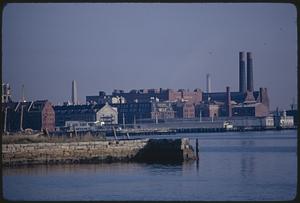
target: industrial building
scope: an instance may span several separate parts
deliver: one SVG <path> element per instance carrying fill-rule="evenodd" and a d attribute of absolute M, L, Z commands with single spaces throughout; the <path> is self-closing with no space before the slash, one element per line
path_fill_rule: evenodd
<path fill-rule="evenodd" d="M 172 107 L 176 113 L 176 118 L 195 118 L 195 107 L 193 103 L 191 102 L 184 102 L 178 101 L 174 103 L 173 103 Z"/>
<path fill-rule="evenodd" d="M 221 117 L 241 117 L 246 116 L 261 117 L 265 117 L 269 115 L 269 101 L 267 88 L 259 88 L 259 91 L 254 91 L 253 72 L 253 56 L 251 52 L 246 52 L 246 61 L 244 52 L 239 52 L 239 92 L 234 92 L 230 91 L 230 87 L 226 87 L 226 91 L 222 92 L 211 92 L 211 77 L 209 73 L 206 76 L 207 83 L 206 92 L 203 92 L 198 88 L 192 91 L 181 89 L 176 91 L 171 89 L 148 89 L 132 90 L 128 92 L 124 92 L 123 90 L 114 90 L 111 95 L 107 95 L 102 91 L 99 92 L 99 96 L 86 96 L 86 102 L 89 103 L 102 104 L 107 102 L 117 107 L 119 111 L 119 122 L 125 120 L 126 123 L 133 123 L 134 119 L 157 119 L 157 117 L 167 119 L 172 117 L 172 112 L 175 111 L 175 118 L 212 117 L 216 118 Z M 168 110 L 169 114 L 168 116 L 155 108 L 151 107 L 151 103 L 155 100 L 157 102 L 169 102 L 171 104 Z"/>
<path fill-rule="evenodd" d="M 137 120 L 141 121 L 145 119 L 147 120 L 151 119 L 151 116 L 152 104 L 149 100 L 148 102 L 142 102 L 124 103 L 112 104 L 112 106 L 117 108 L 118 110 L 118 121 L 119 123 L 124 125 L 127 124 L 133 124 L 137 122 Z"/>
<path fill-rule="evenodd" d="M 46 100 L 38 100 L 40 101 L 24 102 L 14 102 L 2 103 L 2 112 L 3 118 L 2 123 L 4 127 L 4 132 L 9 132 L 22 131 L 28 128 L 35 130 L 47 130 L 50 132 L 55 130 L 55 113 L 51 103 Z"/>
<path fill-rule="evenodd" d="M 118 110 L 115 108 L 106 103 L 107 104 L 87 105 L 72 105 L 54 106 L 56 126 L 64 126 L 66 121 L 77 121 L 96 122 L 94 121 L 102 122 L 106 125 L 118 124 Z"/>
<path fill-rule="evenodd" d="M 245 66 L 245 56 L 244 52 L 239 52 L 239 92 L 230 92 L 230 88 L 226 86 L 226 92 L 210 92 L 203 93 L 203 100 L 201 104 L 196 107 L 196 116 L 200 115 L 200 111 L 204 112 L 203 116 L 214 117 L 218 116 L 225 117 L 238 116 L 242 117 L 244 116 L 265 117 L 269 115 L 269 100 L 267 90 L 267 88 L 260 88 L 259 91 L 254 91 L 253 74 L 253 57 L 251 52 L 247 52 L 247 72 Z M 206 83 L 210 85 L 210 81 Z M 210 79 L 208 76 L 206 80 Z M 210 87 L 207 87 L 209 91 Z M 220 107 L 216 107 L 217 104 Z"/>
<path fill-rule="evenodd" d="M 164 102 L 154 101 L 156 102 L 152 102 L 151 117 L 151 119 L 155 119 L 156 123 L 158 123 L 158 120 L 163 120 L 174 119 L 175 117 L 175 112 L 172 107 L 172 103 L 170 102 Z"/>
<path fill-rule="evenodd" d="M 119 97 L 119 102 L 114 103 L 139 103 L 148 102 L 153 99 L 157 99 L 160 101 L 166 101 L 175 102 L 179 100 L 184 101 L 189 101 L 193 103 L 198 103 L 202 101 L 202 92 L 199 88 L 194 90 L 195 91 L 184 90 L 186 89 L 180 89 L 176 91 L 171 89 L 165 89 L 159 88 L 161 89 L 150 89 L 132 90 L 128 92 L 124 92 L 123 90 L 114 90 L 112 94 L 113 95 L 106 95 L 105 92 L 101 91 L 99 92 L 99 96 L 86 96 L 86 102 L 89 103 L 95 103 L 100 104 L 104 102 L 109 102 L 113 100 L 114 97 L 116 101 Z"/>

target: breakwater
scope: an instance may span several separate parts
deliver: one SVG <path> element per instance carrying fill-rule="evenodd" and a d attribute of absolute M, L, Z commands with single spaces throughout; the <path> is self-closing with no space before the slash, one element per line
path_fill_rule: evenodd
<path fill-rule="evenodd" d="M 19 144 L 2 144 L 2 165 L 5 166 L 31 165 L 38 164 L 67 164 L 90 163 L 115 162 L 122 161 L 154 162 L 181 162 L 187 160 L 195 160 L 196 158 L 194 151 L 187 138 L 183 138 L 181 139 L 146 139 L 110 141 L 77 142 L 65 143 L 41 143 Z"/>

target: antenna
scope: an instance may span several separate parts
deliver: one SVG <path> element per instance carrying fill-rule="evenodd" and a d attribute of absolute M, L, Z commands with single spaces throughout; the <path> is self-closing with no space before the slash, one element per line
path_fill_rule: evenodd
<path fill-rule="evenodd" d="M 25 97 L 24 88 L 24 84 L 22 84 L 22 102 L 25 102 Z"/>

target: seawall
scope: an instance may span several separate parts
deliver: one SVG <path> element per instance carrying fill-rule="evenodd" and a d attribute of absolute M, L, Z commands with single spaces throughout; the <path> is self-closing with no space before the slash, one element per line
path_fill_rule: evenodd
<path fill-rule="evenodd" d="M 196 158 L 194 151 L 187 138 L 181 139 L 146 139 L 130 140 L 108 141 L 77 142 L 65 143 L 41 143 L 19 144 L 2 144 L 2 165 L 5 166 L 31 165 L 40 164 L 67 164 L 90 163 L 94 163 L 126 161 L 151 162 L 181 162 L 187 160 L 195 160 Z"/>

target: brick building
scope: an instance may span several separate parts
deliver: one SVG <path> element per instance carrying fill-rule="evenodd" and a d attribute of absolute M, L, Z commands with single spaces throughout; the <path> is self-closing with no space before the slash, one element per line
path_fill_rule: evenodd
<path fill-rule="evenodd" d="M 114 108 L 108 104 L 99 104 L 95 105 L 89 104 L 91 105 L 70 105 L 56 106 L 54 107 L 55 113 L 56 126 L 64 126 L 66 121 L 79 121 L 94 122 L 96 121 L 103 122 L 106 124 L 117 124 L 118 122 L 118 112 L 116 108 Z"/>
<path fill-rule="evenodd" d="M 99 92 L 99 96 L 87 96 L 86 98 L 86 102 L 92 103 L 92 102 L 100 104 L 104 102 L 108 102 L 110 103 L 112 97 L 116 98 L 120 98 L 125 99 L 118 103 L 135 103 L 140 102 L 138 103 L 148 102 L 152 100 L 150 99 L 159 99 L 159 101 L 170 101 L 174 102 L 179 101 L 188 101 L 194 103 L 198 103 L 202 101 L 202 92 L 200 89 L 196 89 L 192 91 L 181 89 L 177 91 L 170 89 L 165 89 L 159 88 L 161 89 L 148 89 L 132 90 L 128 92 L 124 92 L 123 90 L 114 90 L 112 94 L 113 95 L 106 95 L 105 92 L 101 91 Z"/>
<path fill-rule="evenodd" d="M 137 102 L 133 102 L 131 103 L 126 103 L 116 104 L 112 104 L 112 106 L 117 108 L 118 110 L 118 121 L 121 125 L 122 123 L 129 124 L 133 124 L 133 123 L 138 121 L 139 120 L 147 119 L 151 119 L 152 102 L 141 102 L 135 103 Z"/>
<path fill-rule="evenodd" d="M 46 100 L 38 100 L 40 101 L 24 102 L 14 102 L 2 103 L 2 111 L 3 119 L 2 123 L 4 127 L 4 131 L 12 132 L 16 131 L 25 130 L 26 128 L 30 128 L 34 130 L 41 130 L 46 129 L 51 132 L 55 130 L 55 113 L 53 108 L 50 102 Z"/>
<path fill-rule="evenodd" d="M 176 113 L 176 118 L 195 118 L 195 107 L 193 103 L 191 102 L 177 102 L 172 105 L 172 106 L 174 110 Z"/>
<path fill-rule="evenodd" d="M 164 120 L 167 119 L 171 119 L 175 118 L 175 112 L 172 107 L 172 103 L 170 102 L 152 102 L 151 119 L 160 119 Z"/>

